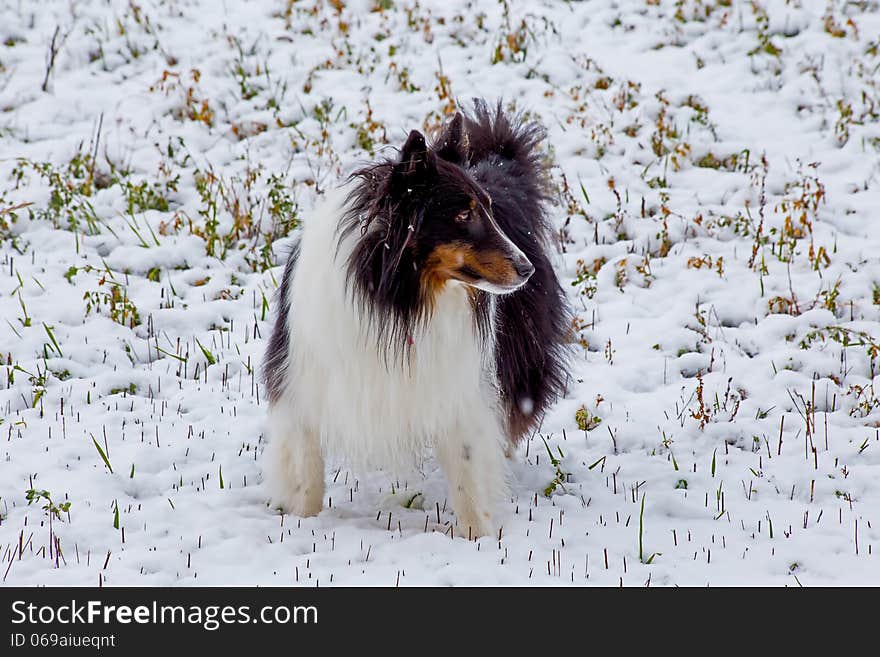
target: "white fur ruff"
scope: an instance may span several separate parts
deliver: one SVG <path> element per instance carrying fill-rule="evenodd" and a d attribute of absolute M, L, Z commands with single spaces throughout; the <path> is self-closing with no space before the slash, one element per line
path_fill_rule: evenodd
<path fill-rule="evenodd" d="M 449 482 L 450 498 L 463 534 L 483 535 L 492 531 L 491 513 L 505 492 L 505 442 L 494 379 L 494 350 L 491 338 L 481 339 L 475 328 L 466 287 L 451 281 L 439 296 L 431 318 L 414 334 L 410 359 L 385 357 L 378 347 L 375 329 L 358 308 L 345 281 L 345 268 L 357 231 L 338 245 L 338 225 L 343 212 L 344 190 L 339 190 L 324 201 L 305 221 L 299 256 L 289 290 L 289 346 L 282 397 L 270 407 L 269 442 L 265 456 L 267 480 L 274 500 L 287 510 L 302 515 L 318 514 L 323 504 L 324 478 L 323 451 L 331 454 L 357 469 L 384 467 L 399 471 L 418 462 L 427 447 L 432 445 Z"/>

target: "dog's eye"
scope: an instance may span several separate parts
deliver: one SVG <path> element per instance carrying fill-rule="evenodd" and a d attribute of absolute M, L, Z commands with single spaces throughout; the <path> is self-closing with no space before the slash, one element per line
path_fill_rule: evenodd
<path fill-rule="evenodd" d="M 470 210 L 465 210 L 456 215 L 455 220 L 458 223 L 466 223 L 470 221 L 472 216 Z"/>

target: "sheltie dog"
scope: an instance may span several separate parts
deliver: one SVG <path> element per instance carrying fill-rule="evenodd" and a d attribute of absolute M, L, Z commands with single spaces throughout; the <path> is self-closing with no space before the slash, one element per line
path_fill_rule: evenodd
<path fill-rule="evenodd" d="M 566 343 L 570 328 L 568 306 L 548 256 L 553 234 L 544 208 L 548 200 L 548 173 L 540 145 L 545 135 L 540 125 L 476 99 L 469 114 L 456 114 L 429 146 L 420 131 L 411 131 L 397 158 L 380 161 L 355 172 L 348 183 L 325 198 L 304 223 L 301 237 L 287 261 L 279 291 L 277 316 L 263 366 L 269 401 L 269 438 L 263 465 L 273 502 L 294 515 L 311 516 L 321 512 L 325 487 L 324 452 L 343 455 L 356 468 L 411 465 L 431 446 L 447 478 L 459 536 L 474 537 L 494 532 L 493 514 L 506 493 L 505 456 L 519 440 L 534 431 L 566 382 Z"/>

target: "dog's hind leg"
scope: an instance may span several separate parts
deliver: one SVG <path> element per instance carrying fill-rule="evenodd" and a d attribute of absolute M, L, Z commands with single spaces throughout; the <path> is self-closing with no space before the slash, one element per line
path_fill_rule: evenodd
<path fill-rule="evenodd" d="M 324 463 L 318 433 L 302 427 L 295 416 L 292 406 L 283 400 L 271 405 L 269 412 L 269 441 L 263 456 L 266 481 L 273 502 L 286 511 L 299 516 L 315 516 L 322 510 L 325 485 Z"/>
<path fill-rule="evenodd" d="M 448 481 L 450 499 L 457 518 L 456 535 L 471 538 L 492 534 L 495 528 L 492 518 L 493 511 L 506 491 L 504 450 L 504 442 L 496 420 L 488 411 L 472 417 L 461 418 L 451 431 L 437 437 L 434 444 L 435 452 Z"/>

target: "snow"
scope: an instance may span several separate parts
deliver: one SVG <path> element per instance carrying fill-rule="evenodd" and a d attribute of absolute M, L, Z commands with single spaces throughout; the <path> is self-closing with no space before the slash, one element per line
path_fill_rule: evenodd
<path fill-rule="evenodd" d="M 880 202 L 880 8 L 876 1 L 635 0 L 574 2 L 234 0 L 106 0 L 17 2 L 0 6 L 0 355 L 0 573 L 9 585 L 591 585 L 819 585 L 879 583 L 877 510 L 880 506 L 880 236 L 876 215 Z M 546 123 L 560 197 L 552 212 L 563 238 L 558 271 L 578 313 L 571 388 L 510 462 L 511 497 L 499 511 L 500 535 L 474 541 L 453 537 L 443 477 L 430 455 L 417 471 L 394 474 L 329 467 L 326 509 L 316 518 L 283 517 L 267 506 L 260 473 L 266 405 L 257 370 L 272 320 L 271 300 L 291 240 L 288 219 L 306 220 L 315 199 L 385 144 L 400 145 L 411 128 L 436 126 L 443 114 L 476 95 L 513 102 Z M 29 489 L 48 492 L 59 516 L 25 499 Z M 58 54 L 46 77 L 53 33 Z"/>

